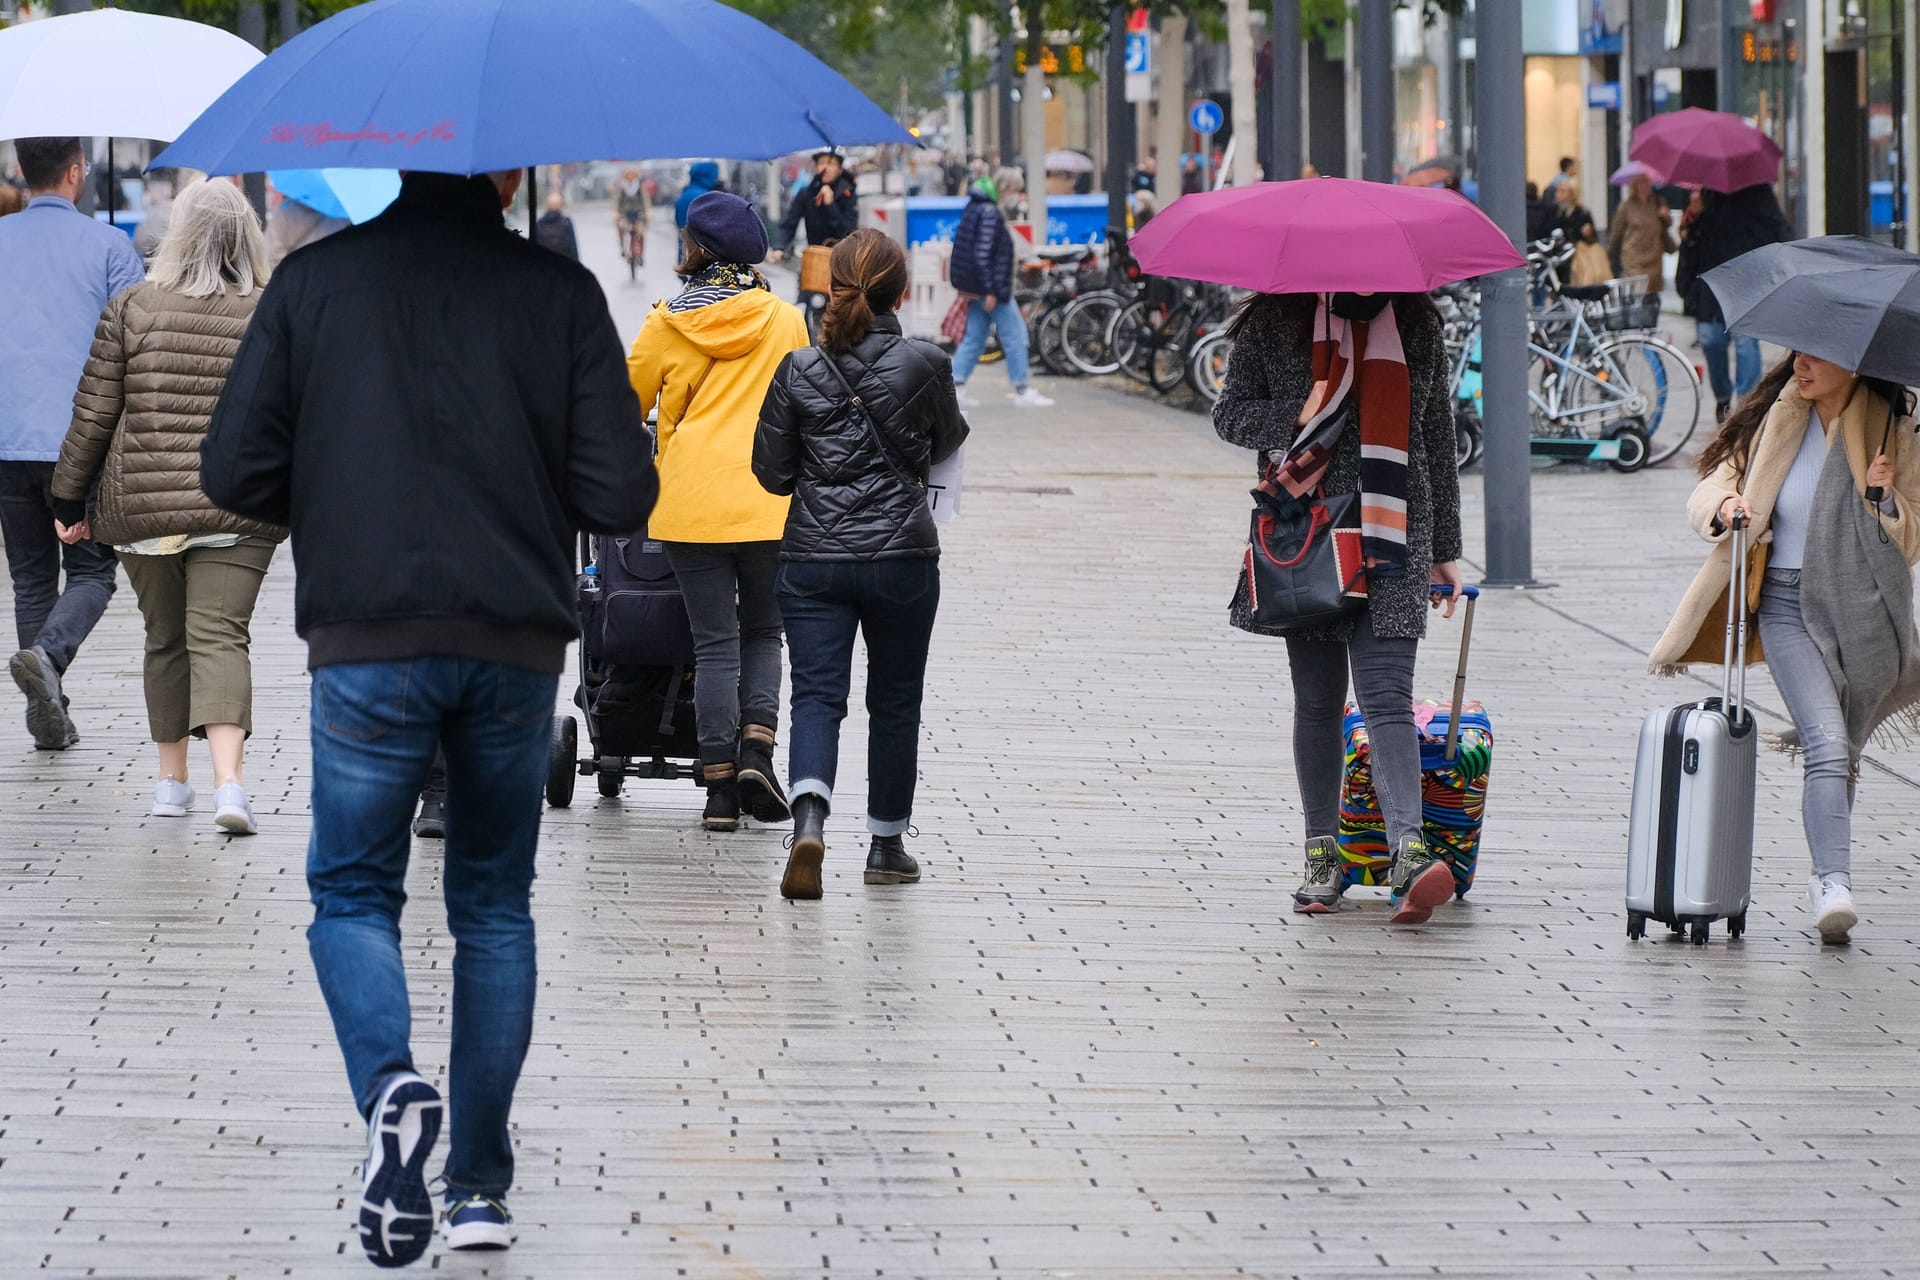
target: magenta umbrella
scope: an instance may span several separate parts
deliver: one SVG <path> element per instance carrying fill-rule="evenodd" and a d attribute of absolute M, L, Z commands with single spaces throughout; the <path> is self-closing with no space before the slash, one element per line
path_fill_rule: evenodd
<path fill-rule="evenodd" d="M 1159 213 L 1130 241 L 1131 252 L 1149 274 L 1233 285 L 1269 293 L 1310 293 L 1339 291 L 1426 292 L 1446 283 L 1524 265 L 1524 258 L 1491 220 L 1463 196 L 1443 188 L 1410 187 L 1334 178 L 1263 183 L 1183 196 Z"/>
<path fill-rule="evenodd" d="M 1784 152 L 1771 138 L 1736 115 L 1697 108 L 1688 108 L 1654 117 L 1635 129 L 1628 155 L 1678 185 L 1696 185 L 1723 193 L 1776 182 Z"/>

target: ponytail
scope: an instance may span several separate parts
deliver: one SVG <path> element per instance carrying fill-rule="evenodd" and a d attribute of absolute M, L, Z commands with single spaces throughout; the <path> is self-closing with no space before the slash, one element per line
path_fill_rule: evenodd
<path fill-rule="evenodd" d="M 908 283 L 905 253 L 889 236 L 874 228 L 859 229 L 835 245 L 830 256 L 830 294 L 822 322 L 821 347 L 833 354 L 846 354 L 859 345 L 870 333 L 875 315 L 895 311 Z"/>

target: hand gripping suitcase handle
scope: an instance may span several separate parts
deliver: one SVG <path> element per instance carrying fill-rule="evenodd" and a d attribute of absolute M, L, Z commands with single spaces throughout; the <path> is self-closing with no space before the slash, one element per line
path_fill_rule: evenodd
<path fill-rule="evenodd" d="M 1466 600 L 1459 657 L 1452 697 L 1452 713 L 1450 717 L 1444 758 L 1450 762 L 1456 759 L 1462 728 L 1466 675 L 1472 632 L 1475 607 L 1480 594 L 1478 586 L 1466 585 L 1461 592 Z M 1451 597 L 1454 588 L 1445 584 L 1436 584 L 1431 587 L 1431 594 Z"/>
<path fill-rule="evenodd" d="M 1728 601 L 1721 702 L 1730 726 L 1737 731 L 1745 706 L 1745 684 L 1748 631 L 1747 603 L 1748 595 L 1748 516 L 1737 510 L 1732 519 L 1729 543 L 1732 560 Z"/>

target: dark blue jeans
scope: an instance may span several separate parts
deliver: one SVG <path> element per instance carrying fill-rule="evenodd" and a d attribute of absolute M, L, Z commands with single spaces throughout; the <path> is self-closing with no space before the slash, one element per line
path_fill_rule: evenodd
<path fill-rule="evenodd" d="M 50 489 L 54 463 L 0 461 L 0 538 L 4 543 L 13 590 L 16 633 L 20 649 L 41 645 L 57 672 L 65 673 L 80 646 L 103 615 L 117 586 L 117 559 L 112 547 L 88 540 L 65 546 L 56 537 Z M 60 587 L 63 568 L 66 588 Z"/>
<path fill-rule="evenodd" d="M 876 835 L 898 835 L 909 828 L 917 776 L 917 745 L 927 657 L 939 599 L 938 562 L 931 558 L 895 558 L 860 562 L 785 562 L 776 580 L 776 594 L 785 623 L 791 665 L 790 796 L 816 795 L 830 803 L 836 778 L 841 724 L 847 714 L 855 636 L 862 633 L 868 650 L 867 707 L 870 721 L 868 827 Z"/>
<path fill-rule="evenodd" d="M 370 1112 L 386 1076 L 412 1068 L 409 998 L 399 939 L 413 810 L 439 746 L 446 756 L 447 789 L 443 882 L 449 929 L 454 938 L 450 1083 L 450 1150 L 445 1170 L 450 1195 L 506 1196 L 514 1177 L 507 1118 L 530 1038 L 536 983 L 535 931 L 529 905 L 558 676 L 514 666 L 446 657 L 424 657 L 405 661 L 333 665 L 317 669 L 312 676 L 313 820 L 306 875 L 316 914 L 307 938 L 359 1110 Z"/>

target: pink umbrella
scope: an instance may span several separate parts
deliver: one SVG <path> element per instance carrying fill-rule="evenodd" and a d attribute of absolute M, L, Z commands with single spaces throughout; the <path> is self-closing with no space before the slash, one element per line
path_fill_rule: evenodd
<path fill-rule="evenodd" d="M 1629 160 L 1614 171 L 1609 179 L 1610 186 L 1628 186 L 1635 178 L 1645 176 L 1656 186 L 1667 185 L 1664 178 L 1659 173 L 1637 160 Z"/>
<path fill-rule="evenodd" d="M 1653 117 L 1635 130 L 1628 155 L 1677 184 L 1694 184 L 1723 193 L 1777 181 L 1783 152 L 1773 140 L 1738 116 L 1693 107 Z"/>
<path fill-rule="evenodd" d="M 1332 178 L 1263 183 L 1180 197 L 1157 216 L 1129 243 L 1132 252 L 1147 273 L 1239 286 L 1269 293 L 1353 291 L 1425 292 L 1446 283 L 1523 265 L 1525 260 L 1493 222 L 1463 196 L 1442 188 L 1420 188 Z"/>

